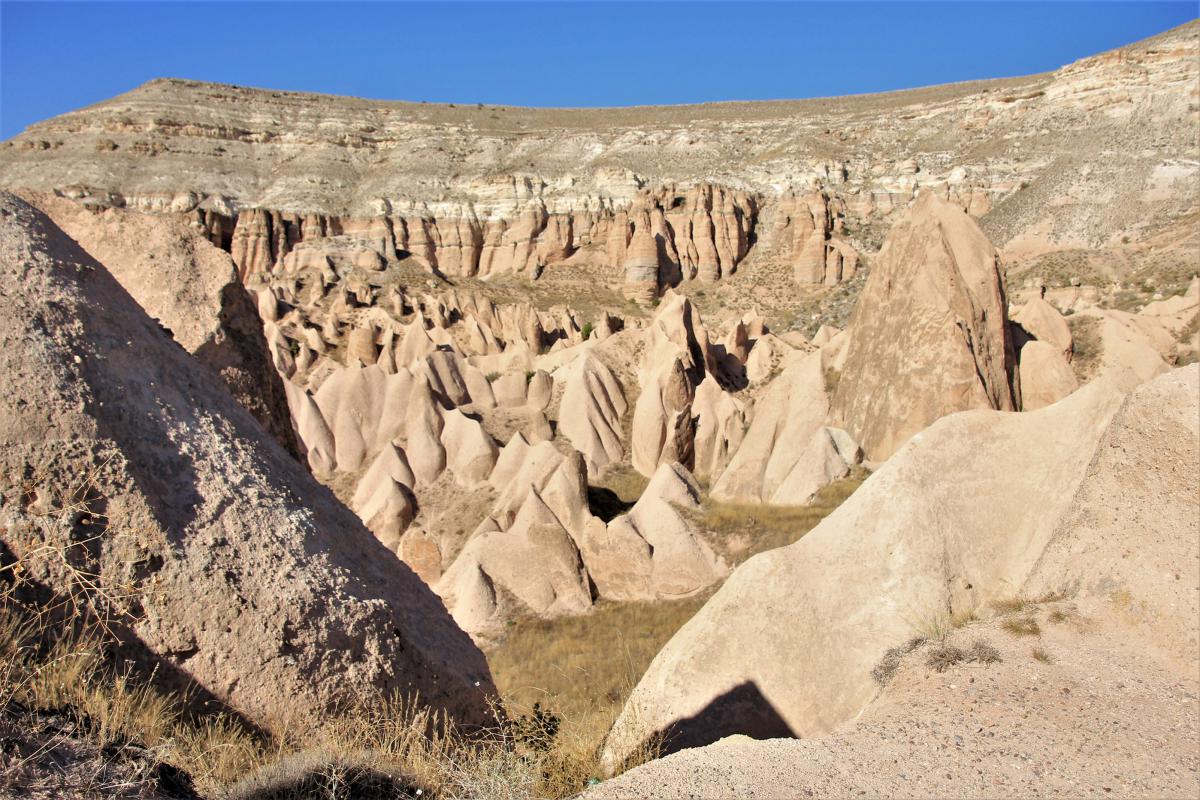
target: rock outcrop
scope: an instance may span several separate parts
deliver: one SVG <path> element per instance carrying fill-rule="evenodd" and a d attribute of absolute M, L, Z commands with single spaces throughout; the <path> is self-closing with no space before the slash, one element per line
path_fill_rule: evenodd
<path fill-rule="evenodd" d="M 89 211 L 73 201 L 46 194 L 27 193 L 23 198 L 51 218 L 56 225 L 105 266 L 145 311 L 166 328 L 174 339 L 204 365 L 218 374 L 236 399 L 290 452 L 298 453 L 284 389 L 272 366 L 255 301 L 248 295 L 228 254 L 177 218 L 146 215 L 117 208 Z"/>
<path fill-rule="evenodd" d="M 756 405 L 750 427 L 724 470 L 712 486 L 712 497 L 728 502 L 804 505 L 820 486 L 812 487 L 815 476 L 826 470 L 831 478 L 843 476 L 848 467 L 844 460 L 841 466 L 828 466 L 829 458 L 838 456 L 836 448 L 830 453 L 825 444 L 831 440 L 823 429 L 829 408 L 820 351 L 807 354 L 795 353 Z M 852 452 L 847 452 L 851 464 L 857 462 Z"/>
<path fill-rule="evenodd" d="M 779 199 L 776 209 L 775 237 L 778 245 L 786 241 L 790 250 L 794 281 L 801 285 L 832 285 L 852 279 L 857 272 L 858 254 L 853 247 L 842 235 L 842 221 L 845 212 L 844 203 L 831 204 L 828 197 L 819 190 L 803 195 L 787 192 Z"/>
<path fill-rule="evenodd" d="M 976 408 L 1014 410 L 1020 407 L 1019 379 L 1007 315 L 1007 303 L 996 251 L 974 221 L 964 212 L 925 191 L 890 232 L 876 260 L 853 315 L 848 355 L 831 405 L 831 418 L 860 442 L 870 461 L 885 460 L 913 435 L 947 413 Z"/>
<path fill-rule="evenodd" d="M 588 353 L 584 354 L 558 373 L 566 385 L 559 406 L 566 411 L 560 414 L 558 429 L 584 457 L 590 477 L 597 474 L 610 463 L 620 461 L 625 454 L 621 439 L 621 420 L 628 407 L 621 386 L 607 366 L 597 358 Z"/>
<path fill-rule="evenodd" d="M 980 410 L 948 416 L 909 442 L 835 512 L 795 545 L 759 555 L 739 567 L 713 598 L 660 652 L 625 706 L 606 743 L 605 760 L 611 768 L 650 734 L 665 733 L 671 749 L 707 744 L 731 733 L 757 737 L 820 736 L 858 714 L 877 694 L 871 672 L 888 648 L 908 640 L 924 625 L 985 609 L 990 600 L 1052 591 L 1100 601 L 1129 592 L 1138 594 L 1137 619 L 1171 632 L 1162 639 L 1180 655 L 1197 644 L 1198 587 L 1195 576 L 1165 581 L 1160 577 L 1200 558 L 1194 478 L 1200 466 L 1200 371 L 1195 365 L 1164 376 L 1126 396 L 1110 380 L 1094 382 L 1054 406 L 1021 415 Z"/>
<path fill-rule="evenodd" d="M 265 434 L 254 420 L 145 314 L 104 268 L 35 210 L 11 195 L 0 196 L 0 263 L 10 298 L 0 329 L 0 371 L 8 382 L 0 404 L 0 435 L 3 440 L 3 547 L 42 592 L 74 595 L 80 614 L 101 616 L 118 637 L 122 656 L 172 690 L 198 689 L 200 697 L 266 726 L 359 703 L 386 692 L 414 694 L 466 726 L 487 723 L 487 696 L 494 691 L 485 660 L 421 580 L 379 546 L 357 519 Z"/>
<path fill-rule="evenodd" d="M 628 514 L 618 516 L 606 525 L 593 517 L 587 526 L 582 551 L 590 575 L 602 597 L 618 601 L 675 599 L 690 596 L 710 586 L 728 573 L 728 567 L 679 512 L 678 508 L 699 509 L 700 492 L 694 478 L 677 463 L 665 463 L 659 466 L 640 498 Z"/>

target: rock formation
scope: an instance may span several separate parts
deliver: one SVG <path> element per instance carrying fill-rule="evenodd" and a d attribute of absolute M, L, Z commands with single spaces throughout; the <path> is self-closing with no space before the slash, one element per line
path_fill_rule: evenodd
<path fill-rule="evenodd" d="M 1019 380 L 1007 316 L 1007 303 L 996 251 L 969 216 L 927 191 L 891 230 L 876 260 L 854 313 L 848 355 L 832 402 L 831 417 L 859 441 L 870 459 L 880 461 L 888 457 L 914 434 L 947 413 L 974 408 L 1019 409 Z"/>
<path fill-rule="evenodd" d="M 391 692 L 414 693 L 467 726 L 487 722 L 486 698 L 493 690 L 486 662 L 423 583 L 384 551 L 354 517 L 265 434 L 254 420 L 141 310 L 104 268 L 34 209 L 10 195 L 0 197 L 0 263 L 11 300 L 1 328 L 0 369 L 9 381 L 0 412 L 4 440 L 3 547 L 42 592 L 74 595 L 83 612 L 104 618 L 119 638 L 123 655 L 169 689 L 199 688 L 200 696 L 267 727 L 295 717 L 318 719 L 323 712 Z M 80 574 L 96 576 L 79 585 Z"/>
<path fill-rule="evenodd" d="M 92 256 L 102 263 L 148 314 L 170 331 L 171 336 L 200 362 L 220 375 L 236 400 L 251 413 L 281 445 L 295 454 L 297 447 L 283 387 L 272 369 L 255 303 L 242 286 L 228 255 L 178 220 L 157 218 L 115 208 L 91 212 L 68 200 L 44 194 L 27 194 L 24 199 L 42 211 Z"/>
<path fill-rule="evenodd" d="M 793 192 L 784 193 L 776 210 L 776 238 L 789 241 L 794 279 L 799 284 L 835 284 L 852 279 L 857 271 L 858 254 L 841 234 L 844 205 L 837 210 L 831 209 L 828 196 L 819 191 L 799 196 Z"/>
<path fill-rule="evenodd" d="M 620 461 L 625 454 L 621 439 L 621 420 L 627 409 L 627 405 L 622 388 L 610 370 L 596 357 L 586 353 L 559 373 L 566 386 L 559 407 L 568 411 L 560 415 L 559 430 L 584 457 L 589 475 L 595 475 L 610 463 Z"/>
<path fill-rule="evenodd" d="M 878 692 L 871 673 L 888 648 L 908 640 L 925 622 L 983 610 L 991 600 L 1051 591 L 1102 600 L 1128 590 L 1139 593 L 1137 620 L 1170 630 L 1160 638 L 1181 654 L 1198 641 L 1196 576 L 1164 581 L 1161 576 L 1200 557 L 1194 477 L 1200 469 L 1200 371 L 1194 364 L 1139 388 L 1126 397 L 1110 380 L 1093 383 L 1052 407 L 1020 415 L 978 410 L 946 417 L 907 444 L 830 517 L 794 545 L 759 556 L 745 563 L 659 654 L 635 690 L 607 740 L 604 759 L 611 768 L 650 734 L 664 732 L 670 749 L 703 745 L 737 732 L 758 738 L 821 735 L 858 714 Z M 1134 535 L 1139 558 L 1128 558 Z"/>
<path fill-rule="evenodd" d="M 830 407 L 822 368 L 823 358 L 819 350 L 806 355 L 795 353 L 755 407 L 751 424 L 725 469 L 713 484 L 712 497 L 729 502 L 805 505 L 821 487 L 846 474 L 850 466 L 861 461 L 861 451 L 847 434 L 823 427 Z"/>

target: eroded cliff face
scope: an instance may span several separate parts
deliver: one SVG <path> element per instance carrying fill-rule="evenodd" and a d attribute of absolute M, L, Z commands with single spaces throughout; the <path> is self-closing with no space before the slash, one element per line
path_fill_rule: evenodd
<path fill-rule="evenodd" d="M 801 285 L 830 285 L 846 280 L 920 188 L 930 190 L 977 218 L 1003 255 L 1021 257 L 1063 248 L 1094 247 L 1150 234 L 1181 218 L 1196 206 L 1197 25 L 1191 24 L 1134 45 L 1036 76 L 839 99 L 626 109 L 564 110 L 378 102 L 174 80 L 156 80 L 117 98 L 39 124 L 0 147 L 0 186 L 62 193 L 94 207 L 121 205 L 141 211 L 191 214 L 238 262 L 244 275 L 277 267 L 299 242 L 348 235 L 386 256 L 405 251 L 446 276 L 535 275 L 591 247 L 582 260 L 627 274 L 629 296 L 644 297 L 653 271 L 660 287 L 727 276 L 756 248 L 781 261 Z"/>

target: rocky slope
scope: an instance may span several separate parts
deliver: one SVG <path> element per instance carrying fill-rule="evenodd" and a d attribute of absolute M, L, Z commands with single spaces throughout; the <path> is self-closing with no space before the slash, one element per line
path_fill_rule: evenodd
<path fill-rule="evenodd" d="M 6 579 L 16 579 L 24 600 L 61 608 L 78 622 L 93 619 L 112 630 L 120 657 L 170 690 L 230 710 L 267 729 L 289 720 L 318 722 L 326 712 L 390 692 L 414 693 L 467 726 L 488 722 L 487 696 L 494 691 L 485 660 L 416 575 L 387 554 L 352 515 L 278 446 L 232 398 L 217 378 L 201 368 L 140 309 L 103 267 L 38 212 L 10 194 L 0 195 L 0 260 L 8 308 L 0 327 L 0 370 L 6 386 L 0 406 L 0 439 L 4 440 L 0 514 Z"/>
<path fill-rule="evenodd" d="M 759 555 L 736 570 L 712 599 L 660 652 L 632 695 L 606 744 L 606 760 L 614 767 L 646 738 L 662 734 L 669 750 L 705 745 L 727 735 L 819 737 L 854 719 L 877 698 L 878 667 L 895 647 L 930 630 L 947 630 L 1015 598 L 1069 597 L 1107 617 L 1121 609 L 1135 625 L 1132 634 L 1146 638 L 1195 697 L 1194 650 L 1200 639 L 1200 582 L 1179 568 L 1200 558 L 1200 512 L 1194 482 L 1200 471 L 1200 369 L 1195 365 L 1165 374 L 1125 395 L 1112 378 L 1096 382 L 1049 408 L 1017 415 L 991 411 L 963 412 L 942 419 L 916 437 L 873 475 L 854 496 L 797 544 Z"/>

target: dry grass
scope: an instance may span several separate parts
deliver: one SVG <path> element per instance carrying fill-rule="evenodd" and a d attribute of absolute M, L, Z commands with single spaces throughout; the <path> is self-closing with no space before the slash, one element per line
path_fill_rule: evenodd
<path fill-rule="evenodd" d="M 1048 616 L 1048 620 L 1053 623 L 1058 624 L 1068 621 L 1071 617 L 1070 613 L 1060 608 L 1056 608 L 1051 610 Z"/>
<path fill-rule="evenodd" d="M 598 748 L 630 693 L 662 646 L 700 609 L 710 592 L 687 599 L 661 602 L 600 602 L 590 614 L 547 620 L 527 618 L 512 622 L 503 641 L 489 653 L 490 666 L 510 716 L 530 716 L 536 703 L 563 718 L 555 741 L 562 752 L 572 758 L 582 780 L 598 775 Z"/>
<path fill-rule="evenodd" d="M 1032 653 L 1034 659 L 1042 663 L 1048 664 L 1053 663 L 1053 658 L 1045 649 L 1039 646 L 1033 648 Z"/>
<path fill-rule="evenodd" d="M 1001 627 L 1007 632 L 1014 636 L 1040 636 L 1041 632 L 1040 625 L 1034 617 L 1031 615 L 1023 617 L 1013 617 L 1007 618 L 1001 623 Z"/>
<path fill-rule="evenodd" d="M 991 601 L 990 605 L 997 614 L 1006 615 L 1021 613 L 1026 611 L 1034 605 L 1034 601 L 1030 599 L 1018 596 L 1018 597 L 996 599 Z"/>
<path fill-rule="evenodd" d="M 861 467 L 854 467 L 849 475 L 821 489 L 810 503 L 804 506 L 785 506 L 758 504 L 722 503 L 706 497 L 699 512 L 684 512 L 698 529 L 703 532 L 714 549 L 733 564 L 741 563 L 756 554 L 795 543 L 845 501 L 865 480 L 869 473 Z"/>
<path fill-rule="evenodd" d="M 905 656 L 928 641 L 922 637 L 915 637 L 904 644 L 887 650 L 884 656 L 872 671 L 872 677 L 881 687 L 886 686 L 894 676 Z"/>
<path fill-rule="evenodd" d="M 25 741 L 31 757 L 0 762 L 0 796 L 23 796 L 38 781 L 50 781 L 56 792 L 89 793 L 93 784 L 63 783 L 68 773 L 90 774 L 109 769 L 108 762 L 129 760 L 128 753 L 140 754 L 174 774 L 180 770 L 203 796 L 233 800 L 303 800 L 410 797 L 455 798 L 559 798 L 578 793 L 598 771 L 598 746 L 612 714 L 583 714 L 558 725 L 507 723 L 467 737 L 422 706 L 398 697 L 365 698 L 354 711 L 325 719 L 319 729 L 307 724 L 285 725 L 265 734 L 227 715 L 189 713 L 183 698 L 162 691 L 135 675 L 114 669 L 106 655 L 111 639 L 100 624 L 66 629 L 52 622 L 43 609 L 14 600 L 11 566 L 0 578 L 9 589 L 0 594 L 0 713 L 9 726 L 31 732 L 47 719 L 78 720 L 68 736 L 54 734 L 43 742 Z M 674 631 L 663 630 L 655 640 L 629 649 L 629 660 L 644 669 L 648 652 Z M 152 791 L 154 777 L 143 770 L 146 791 Z M 650 745 L 635 764 L 656 754 Z M 58 768 L 63 762 L 75 765 L 68 770 Z"/>

